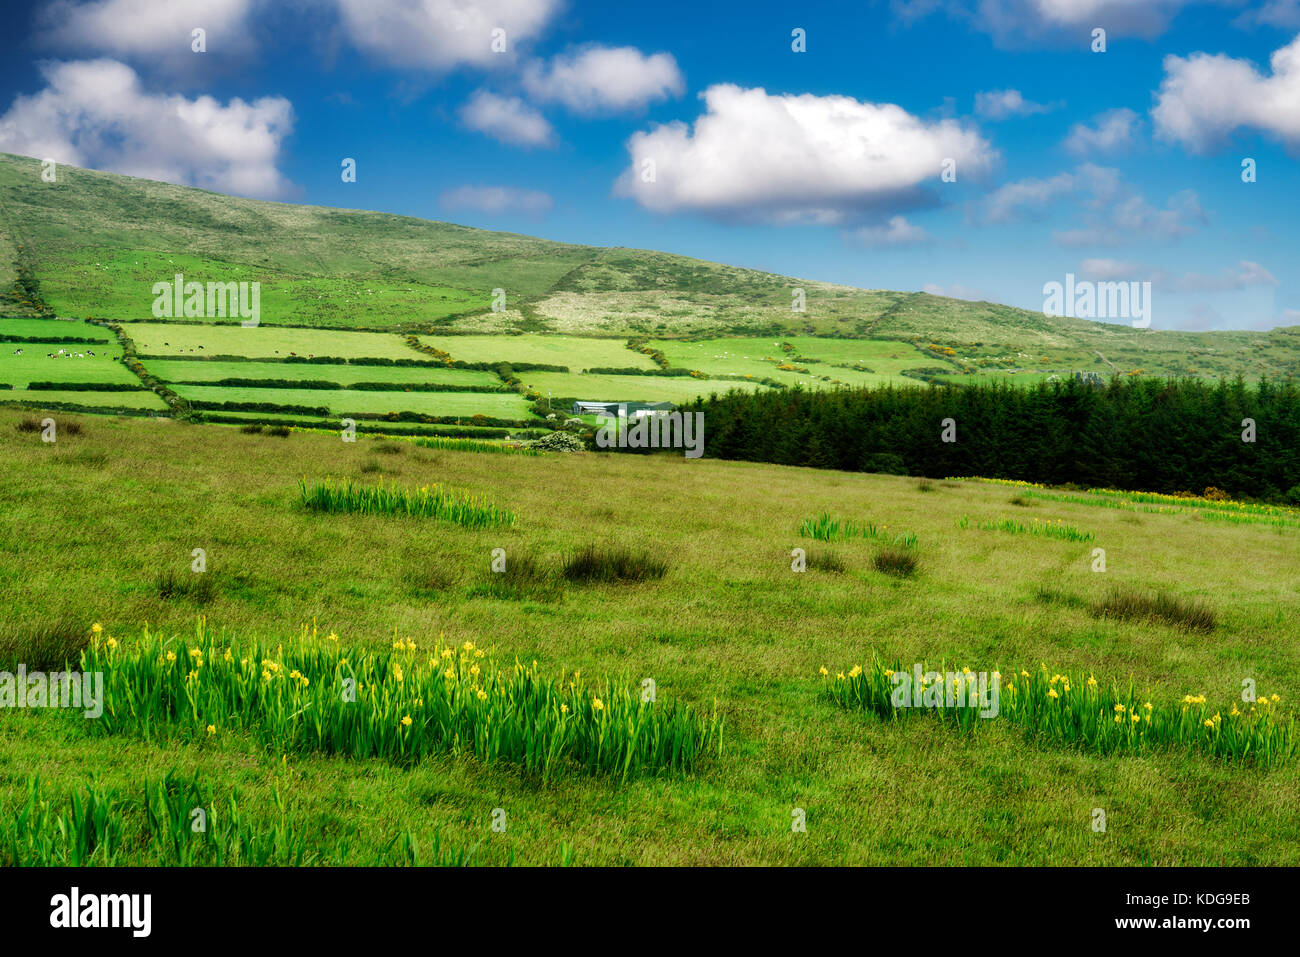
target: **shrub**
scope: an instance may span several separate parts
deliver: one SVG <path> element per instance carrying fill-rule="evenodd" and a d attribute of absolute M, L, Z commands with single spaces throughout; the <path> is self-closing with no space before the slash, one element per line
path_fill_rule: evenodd
<path fill-rule="evenodd" d="M 563 569 L 563 576 L 570 581 L 589 583 L 595 582 L 640 581 L 663 578 L 668 569 L 666 561 L 642 552 L 635 552 L 625 547 L 611 548 L 601 548 L 594 545 L 586 545 L 567 560 Z"/>
<path fill-rule="evenodd" d="M 580 439 L 567 432 L 554 432 L 528 443 L 530 448 L 541 451 L 554 452 L 579 452 L 585 450 L 585 445 Z"/>
<path fill-rule="evenodd" d="M 289 436 L 291 431 L 290 427 L 281 425 L 271 427 L 266 430 L 266 434 L 276 437 L 284 438 Z"/>
<path fill-rule="evenodd" d="M 16 430 L 21 433 L 37 433 L 42 431 L 41 419 L 34 416 L 28 415 L 19 420 L 15 426 Z"/>
<path fill-rule="evenodd" d="M 889 453 L 873 453 L 866 456 L 863 460 L 861 471 L 873 473 L 904 475 L 908 475 L 908 469 L 902 456 L 897 454 Z"/>
<path fill-rule="evenodd" d="M 251 424 L 247 424 L 240 427 L 240 432 L 247 434 L 257 434 L 263 432 L 263 427 L 261 424 L 253 423 Z"/>

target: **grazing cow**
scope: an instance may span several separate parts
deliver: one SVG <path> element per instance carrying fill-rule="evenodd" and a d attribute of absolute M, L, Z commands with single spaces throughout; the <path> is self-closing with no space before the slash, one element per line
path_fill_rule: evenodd
<path fill-rule="evenodd" d="M 54 353 L 52 352 L 47 354 L 47 357 L 52 358 L 54 357 Z"/>
<path fill-rule="evenodd" d="M 24 351 L 20 348 L 16 350 L 14 354 L 17 355 L 22 355 Z"/>
<path fill-rule="evenodd" d="M 88 356 L 93 357 L 96 355 L 92 352 L 88 352 Z"/>

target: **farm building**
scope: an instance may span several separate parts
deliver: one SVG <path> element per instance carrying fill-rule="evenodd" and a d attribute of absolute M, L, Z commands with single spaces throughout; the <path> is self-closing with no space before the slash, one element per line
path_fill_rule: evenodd
<path fill-rule="evenodd" d="M 576 401 L 573 406 L 571 415 L 594 415 L 613 418 L 638 418 L 652 414 L 668 412 L 674 408 L 673 404 L 668 402 L 614 402 Z"/>

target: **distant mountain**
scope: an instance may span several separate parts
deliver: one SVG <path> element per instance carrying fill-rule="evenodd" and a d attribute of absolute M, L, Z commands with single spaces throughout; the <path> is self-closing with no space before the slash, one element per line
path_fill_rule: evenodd
<path fill-rule="evenodd" d="M 769 274 L 653 251 L 575 245 L 383 213 L 257 201 L 109 173 L 60 166 L 54 183 L 43 182 L 39 160 L 0 153 L 0 314 L 149 319 L 153 284 L 181 272 L 189 280 L 256 280 L 262 284 L 262 323 L 344 328 L 497 332 L 536 331 L 586 335 L 672 337 L 810 335 L 916 341 L 961 369 L 995 372 L 1079 370 L 1279 377 L 1300 374 L 1300 326 L 1266 332 L 1170 332 L 1066 318 L 985 302 L 971 302 L 920 293 L 866 290 Z M 792 311 L 794 289 L 804 290 L 806 311 Z M 493 311 L 495 290 L 504 290 L 504 310 Z"/>

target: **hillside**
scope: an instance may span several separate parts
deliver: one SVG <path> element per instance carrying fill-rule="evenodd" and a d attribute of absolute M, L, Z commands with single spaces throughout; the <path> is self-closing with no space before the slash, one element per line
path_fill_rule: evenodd
<path fill-rule="evenodd" d="M 498 439 L 561 426 L 575 400 L 680 403 L 733 390 L 760 391 L 1001 380 L 1027 384 L 1084 371 L 1102 374 L 1285 377 L 1300 374 L 1300 328 L 1260 332 L 1189 333 L 1137 329 L 919 293 L 861 289 L 787 277 L 652 251 L 581 246 L 388 214 L 257 201 L 107 173 L 63 166 L 55 183 L 42 181 L 39 161 L 0 153 L 0 339 L 16 347 L 0 351 L 0 386 L 4 400 L 50 409 L 178 415 L 221 423 L 334 428 L 346 417 L 367 431 L 398 430 Z M 214 317 L 155 322 L 153 285 L 180 272 L 188 281 L 260 283 L 259 329 Z M 805 312 L 790 309 L 796 288 L 806 295 Z M 505 309 L 493 309 L 497 289 L 505 290 Z"/>

